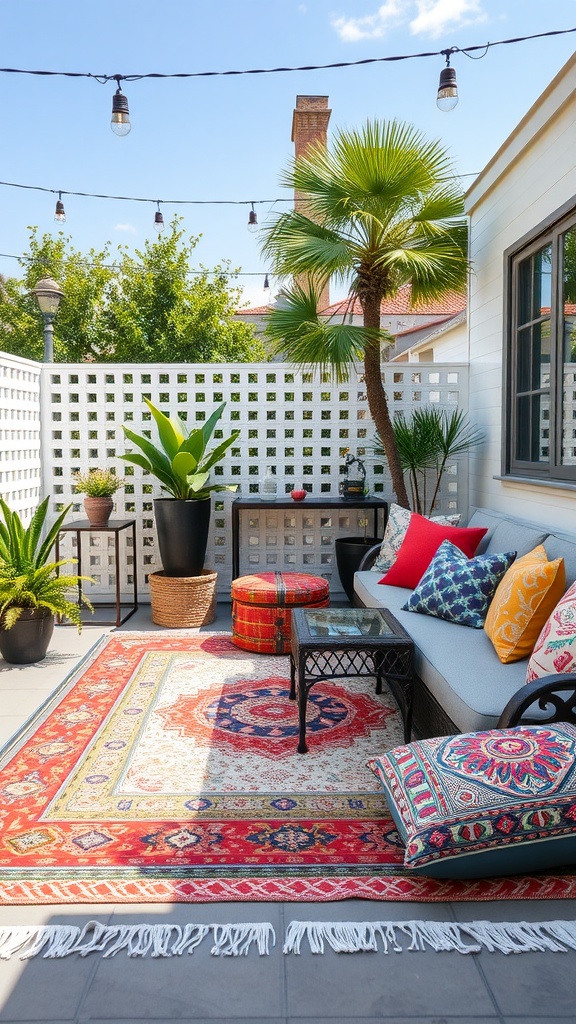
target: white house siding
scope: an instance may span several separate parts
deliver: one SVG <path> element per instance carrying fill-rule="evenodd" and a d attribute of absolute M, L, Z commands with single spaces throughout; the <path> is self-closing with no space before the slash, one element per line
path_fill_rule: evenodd
<path fill-rule="evenodd" d="M 559 529 L 575 529 L 576 491 L 561 487 L 508 482 L 496 479 L 501 472 L 502 368 L 504 340 L 504 252 L 576 195 L 576 53 L 564 67 L 468 191 L 466 209 L 470 216 L 470 252 L 473 265 L 469 301 L 470 414 L 475 424 L 485 430 L 487 440 L 482 450 L 472 457 L 470 468 L 470 505 L 491 507 L 539 521 Z M 445 361 L 450 358 L 446 351 L 440 350 L 437 357 Z M 462 348 L 453 358 L 466 359 L 466 353 Z"/>
<path fill-rule="evenodd" d="M 461 362 L 468 362 L 467 346 L 468 342 L 466 321 L 464 321 L 428 339 L 427 349 L 432 349 L 434 362 L 444 363 Z M 418 360 L 419 356 L 417 351 L 410 358 Z"/>

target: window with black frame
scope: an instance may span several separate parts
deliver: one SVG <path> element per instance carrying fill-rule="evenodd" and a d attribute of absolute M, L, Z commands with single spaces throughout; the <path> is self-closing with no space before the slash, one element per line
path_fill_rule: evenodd
<path fill-rule="evenodd" d="M 508 475 L 537 479 L 576 482 L 576 208 L 571 213 L 537 234 L 508 256 L 509 289 L 508 352 L 506 375 L 507 425 L 503 472 Z"/>

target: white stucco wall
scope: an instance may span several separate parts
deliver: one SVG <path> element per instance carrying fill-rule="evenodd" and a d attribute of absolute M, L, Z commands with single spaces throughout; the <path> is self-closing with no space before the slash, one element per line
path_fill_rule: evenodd
<path fill-rule="evenodd" d="M 471 462 L 470 506 L 489 506 L 561 529 L 573 530 L 576 524 L 576 489 L 538 484 L 505 482 L 497 479 L 501 472 L 502 369 L 504 338 L 504 251 L 576 196 L 576 53 L 556 77 L 473 184 L 466 196 L 466 209 L 470 217 L 470 240 L 473 269 L 469 301 L 470 415 L 475 424 L 485 430 L 487 443 Z M 443 350 L 438 358 L 448 359 Z"/>

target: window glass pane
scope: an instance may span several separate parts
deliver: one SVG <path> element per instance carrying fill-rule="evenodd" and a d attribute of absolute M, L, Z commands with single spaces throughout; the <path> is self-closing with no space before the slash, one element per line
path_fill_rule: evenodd
<path fill-rule="evenodd" d="M 549 425 L 550 402 L 548 394 L 537 394 L 520 397 L 517 403 L 517 427 L 516 456 L 518 460 L 536 463 L 548 462 L 550 453 L 549 444 Z"/>
<path fill-rule="evenodd" d="M 576 465 L 576 229 L 573 228 L 562 237 L 563 267 L 562 328 L 563 348 L 562 383 L 562 443 L 561 460 L 563 465 Z"/>
<path fill-rule="evenodd" d="M 550 320 L 547 319 L 522 330 L 518 332 L 517 371 L 517 392 L 521 393 L 550 387 Z"/>
<path fill-rule="evenodd" d="M 551 300 L 551 273 L 552 251 L 551 245 L 547 245 L 520 263 L 518 281 L 519 285 L 518 300 L 518 324 L 522 325 L 550 312 Z"/>

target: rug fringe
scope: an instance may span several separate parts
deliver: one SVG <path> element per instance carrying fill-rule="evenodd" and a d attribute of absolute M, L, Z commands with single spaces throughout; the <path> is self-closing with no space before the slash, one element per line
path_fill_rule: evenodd
<path fill-rule="evenodd" d="M 285 954 L 300 954 L 302 945 L 306 939 L 313 954 L 324 954 L 326 946 L 339 953 L 378 952 L 381 945 L 382 952 L 423 951 L 428 947 L 438 952 L 454 951 L 464 954 L 479 952 L 483 949 L 504 954 L 531 952 L 565 952 L 569 949 L 576 949 L 576 922 L 564 921 L 503 923 L 486 921 L 459 923 L 431 921 L 367 922 L 315 922 L 291 921 L 287 928 L 283 950 Z M 407 937 L 408 945 L 399 945 L 403 935 Z"/>
<path fill-rule="evenodd" d="M 515 923 L 476 921 L 463 923 L 409 920 L 392 922 L 321 922 L 291 921 L 286 930 L 283 953 L 300 955 L 305 941 L 313 954 L 323 954 L 327 947 L 338 953 L 423 951 L 429 948 L 437 952 L 454 951 L 463 954 L 485 951 L 505 953 L 546 952 L 563 953 L 576 948 L 576 921 L 522 922 Z M 9 960 L 13 955 L 25 960 L 41 955 L 46 959 L 61 958 L 74 954 L 82 956 L 100 952 L 105 959 L 124 951 L 130 957 L 166 958 L 194 952 L 206 937 L 212 936 L 211 955 L 216 956 L 246 956 L 255 945 L 260 956 L 268 955 L 276 943 L 275 931 L 271 923 L 203 924 L 154 924 L 108 925 L 92 920 L 82 928 L 72 925 L 19 926 L 0 928 L 0 960 Z"/>
<path fill-rule="evenodd" d="M 275 932 L 271 923 L 247 923 L 222 925 L 187 924 L 183 926 L 170 924 L 105 925 L 97 921 L 90 921 L 82 928 L 71 925 L 48 925 L 32 927 L 21 926 L 0 928 L 0 959 L 6 960 L 17 954 L 23 961 L 42 954 L 44 958 L 62 958 L 75 953 L 83 957 L 99 951 L 107 959 L 124 950 L 130 958 L 149 955 L 154 958 L 177 956 L 187 952 L 191 955 L 207 935 L 213 934 L 212 956 L 234 956 L 247 955 L 255 943 L 260 956 L 269 954 L 270 944 L 275 945 Z"/>

